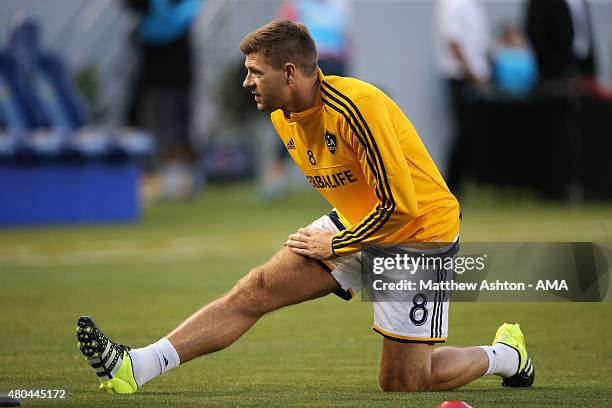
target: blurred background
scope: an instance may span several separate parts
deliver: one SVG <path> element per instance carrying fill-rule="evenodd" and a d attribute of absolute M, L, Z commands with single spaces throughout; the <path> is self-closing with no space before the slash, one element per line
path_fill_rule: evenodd
<path fill-rule="evenodd" d="M 482 186 L 568 202 L 609 199 L 612 195 L 612 164 L 609 158 L 612 130 L 612 3 L 607 0 L 467 0 L 463 1 L 271 0 L 60 0 L 52 2 L 32 0 L 6 0 L 0 3 L 0 71 L 2 78 L 0 155 L 3 195 L 14 198 L 5 202 L 0 220 L 3 224 L 136 219 L 142 206 L 163 200 L 188 201 L 206 193 L 208 183 L 254 182 L 256 199 L 266 202 L 280 199 L 295 189 L 308 188 L 275 136 L 266 114 L 259 115 L 241 86 L 244 70 L 238 44 L 243 35 L 277 17 L 294 19 L 309 25 L 320 51 L 320 65 L 327 74 L 349 75 L 373 83 L 391 96 L 411 119 L 456 196 Z M 69 205 L 78 193 L 89 210 Z M 48 210 L 64 206 L 65 215 Z"/>

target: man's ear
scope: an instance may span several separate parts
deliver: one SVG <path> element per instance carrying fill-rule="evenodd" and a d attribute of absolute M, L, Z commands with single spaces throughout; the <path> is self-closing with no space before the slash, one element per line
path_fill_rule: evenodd
<path fill-rule="evenodd" d="M 291 84 L 295 81 L 296 73 L 296 68 L 295 64 L 291 63 L 286 63 L 284 66 L 284 75 L 287 82 L 287 84 Z"/>

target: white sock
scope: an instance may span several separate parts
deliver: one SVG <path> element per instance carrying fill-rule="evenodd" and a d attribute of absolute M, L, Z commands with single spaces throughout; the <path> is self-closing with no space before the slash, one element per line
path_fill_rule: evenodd
<path fill-rule="evenodd" d="M 519 364 L 519 355 L 516 350 L 502 343 L 497 343 L 492 346 L 480 346 L 487 354 L 489 362 L 488 370 L 484 375 L 490 375 L 492 374 L 499 375 L 505 378 L 515 375 L 518 370 Z"/>
<path fill-rule="evenodd" d="M 165 337 L 150 345 L 143 348 L 135 349 L 129 351 L 132 362 L 133 373 L 137 384 L 139 388 L 152 379 L 180 365 L 180 358 L 175 348 Z"/>

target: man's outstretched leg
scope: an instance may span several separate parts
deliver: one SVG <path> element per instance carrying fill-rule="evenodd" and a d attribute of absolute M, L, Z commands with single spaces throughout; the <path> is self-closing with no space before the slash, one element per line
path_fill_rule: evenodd
<path fill-rule="evenodd" d="M 518 324 L 503 324 L 498 330 L 492 346 L 486 346 L 459 348 L 455 347 L 441 347 L 435 350 L 432 344 L 403 343 L 385 338 L 383 342 L 379 380 L 381 388 L 385 391 L 403 391 L 407 392 L 424 391 L 442 391 L 458 388 L 484 375 L 494 374 L 503 377 L 503 385 L 514 387 L 528 387 L 532 385 L 535 377 L 535 370 L 525 348 L 525 340 Z"/>
<path fill-rule="evenodd" d="M 78 346 L 96 372 L 101 382 L 100 388 L 114 393 L 132 393 L 154 377 L 196 357 L 223 349 L 237 340 L 260 318 L 267 313 L 285 306 L 295 304 L 327 295 L 337 289 L 340 284 L 316 261 L 294 254 L 288 248 L 283 248 L 266 263 L 253 269 L 225 295 L 202 308 L 164 338 L 144 348 L 131 350 L 107 338 L 88 317 L 82 317 L 77 324 Z"/>

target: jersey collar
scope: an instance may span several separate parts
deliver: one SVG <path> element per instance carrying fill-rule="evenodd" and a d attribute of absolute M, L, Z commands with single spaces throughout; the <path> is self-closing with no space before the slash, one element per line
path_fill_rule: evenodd
<path fill-rule="evenodd" d="M 326 78 L 320 68 L 318 68 L 318 75 L 319 81 L 317 91 L 317 95 L 315 99 L 315 103 L 312 107 L 300 112 L 292 112 L 287 120 L 289 122 L 299 122 L 311 116 L 319 111 L 323 105 L 321 93 L 321 82 Z"/>

